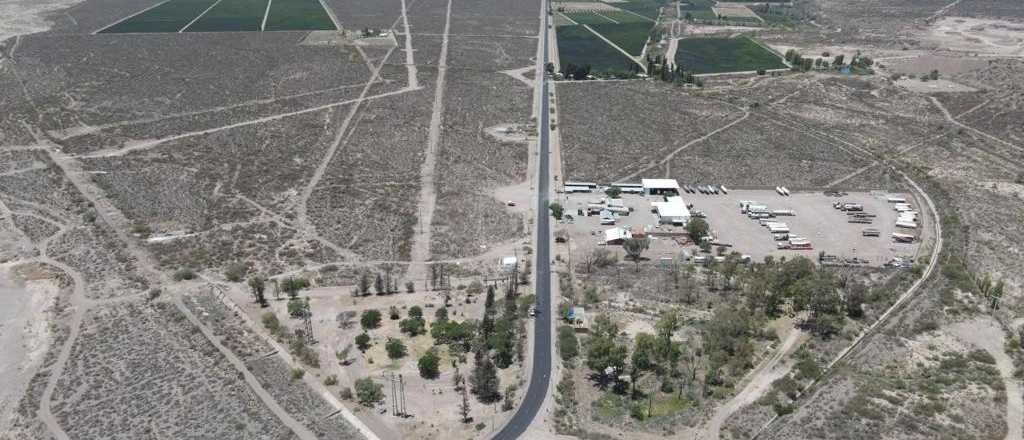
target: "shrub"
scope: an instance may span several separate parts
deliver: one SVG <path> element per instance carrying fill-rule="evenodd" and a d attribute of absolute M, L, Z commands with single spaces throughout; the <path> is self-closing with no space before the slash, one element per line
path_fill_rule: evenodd
<path fill-rule="evenodd" d="M 307 303 L 305 300 L 297 298 L 291 298 L 287 304 L 287 308 L 289 316 L 294 317 L 303 317 L 307 309 Z"/>
<path fill-rule="evenodd" d="M 228 265 L 224 273 L 226 279 L 231 282 L 239 282 L 243 280 L 247 274 L 249 269 L 248 265 L 243 262 L 236 262 Z"/>
<path fill-rule="evenodd" d="M 188 280 L 192 280 L 196 278 L 196 274 L 192 269 L 188 268 L 182 268 L 178 270 L 173 274 L 173 279 L 176 281 Z"/>
<path fill-rule="evenodd" d="M 371 378 L 362 378 L 355 381 L 355 393 L 360 404 L 369 407 L 373 406 L 384 398 L 384 395 L 382 391 L 383 386 L 374 382 Z"/>
<path fill-rule="evenodd" d="M 291 376 L 293 380 L 298 380 L 303 378 L 305 374 L 305 370 L 304 370 L 300 368 L 295 368 L 291 370 Z"/>
<path fill-rule="evenodd" d="M 333 374 L 329 375 L 325 378 L 324 383 L 327 386 L 333 386 L 337 384 L 338 383 L 337 376 Z"/>
<path fill-rule="evenodd" d="M 339 397 L 344 400 L 351 400 L 353 397 L 353 393 L 351 389 L 347 387 L 343 388 L 339 391 Z"/>
<path fill-rule="evenodd" d="M 564 212 L 564 208 L 558 202 L 552 202 L 549 204 L 549 208 L 553 217 L 558 220 L 562 219 Z"/>
<path fill-rule="evenodd" d="M 409 318 L 422 318 L 423 316 L 423 312 L 421 307 L 417 306 L 413 306 L 409 308 L 408 313 Z"/>
<path fill-rule="evenodd" d="M 439 367 L 440 359 L 435 348 L 431 348 L 418 360 L 418 367 L 421 377 L 428 379 L 435 379 L 440 376 Z"/>
<path fill-rule="evenodd" d="M 361 317 L 361 325 L 364 330 L 368 330 L 378 328 L 381 322 L 381 314 L 378 310 L 374 309 L 369 309 L 362 312 Z"/>
<path fill-rule="evenodd" d="M 280 328 L 280 323 L 276 315 L 272 312 L 267 312 L 262 315 L 261 319 L 263 326 L 269 330 L 272 334 L 276 334 Z"/>
<path fill-rule="evenodd" d="M 405 286 L 407 293 L 414 293 L 415 291 L 415 284 L 411 281 L 407 281 L 409 282 L 406 282 Z"/>
<path fill-rule="evenodd" d="M 562 359 L 565 361 L 571 361 L 579 354 L 579 344 L 574 329 L 568 326 L 560 326 L 558 329 L 558 333 L 557 346 Z"/>
<path fill-rule="evenodd" d="M 395 338 L 389 338 L 386 343 L 385 348 L 388 354 L 389 358 L 394 359 L 399 359 L 405 357 L 407 353 L 406 345 L 399 339 Z"/>
<path fill-rule="evenodd" d="M 425 322 L 422 318 L 408 318 L 400 321 L 399 325 L 401 332 L 406 333 L 413 337 L 426 333 Z"/>
<path fill-rule="evenodd" d="M 356 336 L 355 341 L 357 347 L 361 352 L 365 352 L 371 345 L 370 340 L 371 342 L 370 336 L 365 332 Z"/>

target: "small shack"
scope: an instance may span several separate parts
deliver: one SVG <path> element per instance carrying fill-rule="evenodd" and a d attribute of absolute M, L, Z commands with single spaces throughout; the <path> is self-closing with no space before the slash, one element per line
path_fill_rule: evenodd
<path fill-rule="evenodd" d="M 632 233 L 626 228 L 617 227 L 605 230 L 605 244 L 610 245 L 621 245 L 627 239 L 632 238 Z"/>

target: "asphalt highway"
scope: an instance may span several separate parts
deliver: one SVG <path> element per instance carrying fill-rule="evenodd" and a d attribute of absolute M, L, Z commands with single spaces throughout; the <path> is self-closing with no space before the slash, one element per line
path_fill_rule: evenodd
<path fill-rule="evenodd" d="M 548 210 L 550 173 L 549 168 L 549 111 L 548 82 L 544 74 L 544 68 L 548 61 L 548 16 L 547 9 L 548 1 L 542 2 L 544 22 L 542 28 L 543 40 L 542 56 L 538 61 L 537 77 L 541 82 L 541 102 L 539 131 L 537 189 L 537 216 L 535 254 L 536 267 L 534 284 L 537 301 L 537 310 L 541 312 L 534 319 L 533 367 L 526 393 L 521 404 L 512 418 L 493 438 L 497 440 L 508 440 L 520 438 L 533 422 L 548 392 L 552 363 L 551 351 L 552 337 L 551 327 L 550 258 L 550 230 Z"/>

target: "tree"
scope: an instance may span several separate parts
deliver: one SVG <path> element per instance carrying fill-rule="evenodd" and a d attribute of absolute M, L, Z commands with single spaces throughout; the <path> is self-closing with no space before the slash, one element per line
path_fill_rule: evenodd
<path fill-rule="evenodd" d="M 407 313 L 409 318 L 418 318 L 422 319 L 423 315 L 422 307 L 418 306 L 413 306 L 411 307 L 410 307 Z"/>
<path fill-rule="evenodd" d="M 385 348 L 390 359 L 401 359 L 407 355 L 407 350 L 405 345 L 400 339 L 394 338 L 388 338 L 388 339 L 385 345 Z"/>
<path fill-rule="evenodd" d="M 309 281 L 303 278 L 289 277 L 281 281 L 281 289 L 292 299 L 296 298 L 299 291 L 308 287 L 309 287 Z"/>
<path fill-rule="evenodd" d="M 267 307 L 268 303 L 265 294 L 265 280 L 262 276 L 254 275 L 248 280 L 248 284 L 257 303 L 262 307 Z"/>
<path fill-rule="evenodd" d="M 850 285 L 846 293 L 846 297 L 844 302 L 844 306 L 847 316 L 852 319 L 857 319 L 863 317 L 864 313 L 862 304 L 868 300 L 868 289 L 866 285 L 859 282 L 857 282 Z"/>
<path fill-rule="evenodd" d="M 442 307 L 435 310 L 435 323 L 442 322 L 448 322 L 448 315 L 447 308 Z"/>
<path fill-rule="evenodd" d="M 422 318 L 408 318 L 400 321 L 399 326 L 401 332 L 406 333 L 413 337 L 426 333 L 425 322 Z"/>
<path fill-rule="evenodd" d="M 703 242 L 704 237 L 709 235 L 709 226 L 705 220 L 701 218 L 691 218 L 688 222 L 686 228 L 688 234 L 693 241 L 698 244 Z"/>
<path fill-rule="evenodd" d="M 572 327 L 562 325 L 558 329 L 557 347 L 561 357 L 565 361 L 571 361 L 579 354 L 579 343 L 574 330 Z"/>
<path fill-rule="evenodd" d="M 642 253 L 649 249 L 650 244 L 650 240 L 647 236 L 640 238 L 632 238 L 626 239 L 623 243 L 623 247 L 628 257 L 634 261 L 635 265 L 635 271 L 639 272 L 639 263 Z"/>
<path fill-rule="evenodd" d="M 379 273 L 377 273 L 374 284 L 374 290 L 377 295 L 383 295 L 387 293 L 387 290 L 382 275 Z"/>
<path fill-rule="evenodd" d="M 833 60 L 832 64 L 838 68 L 842 67 L 844 63 L 844 59 L 845 55 L 841 54 L 837 54 L 833 59 Z"/>
<path fill-rule="evenodd" d="M 436 348 L 431 348 L 419 359 L 418 364 L 419 374 L 426 379 L 435 379 L 440 376 L 439 367 L 440 358 L 437 352 Z"/>
<path fill-rule="evenodd" d="M 384 399 L 383 386 L 374 382 L 371 378 L 360 378 L 355 381 L 354 386 L 357 398 L 359 403 L 367 407 L 372 407 L 377 403 Z"/>
<path fill-rule="evenodd" d="M 243 280 L 249 269 L 248 263 L 240 262 L 235 262 L 228 265 L 224 273 L 226 279 L 231 282 L 239 282 Z"/>
<path fill-rule="evenodd" d="M 610 198 L 614 198 L 612 199 L 618 198 L 621 194 L 621 190 L 620 188 L 615 186 L 610 186 L 612 187 L 607 188 L 605 192 L 605 194 Z"/>
<path fill-rule="evenodd" d="M 561 220 L 563 216 L 564 212 L 564 208 L 559 203 L 555 202 L 549 202 L 549 208 L 553 217 L 557 220 Z"/>
<path fill-rule="evenodd" d="M 937 70 L 932 70 L 929 75 L 929 78 L 932 80 L 938 80 L 940 76 L 939 71 Z"/>
<path fill-rule="evenodd" d="M 358 293 L 365 296 L 370 294 L 370 290 L 371 282 L 369 274 L 364 270 L 360 275 L 358 282 Z"/>
<path fill-rule="evenodd" d="M 501 398 L 500 389 L 500 383 L 497 374 L 497 369 L 488 356 L 484 356 L 475 363 L 473 374 L 470 379 L 471 392 L 476 395 L 478 400 L 483 403 L 492 403 L 497 401 Z"/>
<path fill-rule="evenodd" d="M 371 344 L 370 343 L 371 339 L 369 335 L 365 332 L 360 334 L 355 337 L 355 342 L 357 347 L 361 352 L 365 352 L 369 348 Z"/>
<path fill-rule="evenodd" d="M 361 325 L 364 330 L 374 329 L 379 327 L 381 322 L 381 314 L 378 310 L 374 309 L 369 309 L 362 312 L 361 317 Z"/>
<path fill-rule="evenodd" d="M 397 320 L 401 318 L 400 314 L 399 309 L 395 306 L 393 305 L 389 307 L 389 319 L 392 320 Z"/>
<path fill-rule="evenodd" d="M 459 407 L 463 423 L 469 423 L 473 419 L 469 417 L 470 411 L 470 407 L 467 389 L 464 387 L 461 389 L 462 399 L 461 403 Z"/>

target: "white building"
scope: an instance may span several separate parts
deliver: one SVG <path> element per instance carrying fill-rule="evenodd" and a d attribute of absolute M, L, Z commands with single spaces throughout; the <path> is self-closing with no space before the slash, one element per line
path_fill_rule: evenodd
<path fill-rule="evenodd" d="M 686 225 L 691 218 L 691 214 L 686 204 L 681 197 L 668 197 L 669 201 L 659 202 L 652 202 L 653 209 L 661 224 L 670 224 L 682 226 Z"/>
<path fill-rule="evenodd" d="M 617 227 L 605 230 L 605 243 L 610 245 L 615 244 L 621 244 L 627 239 L 632 238 L 632 233 L 626 228 Z"/>
<path fill-rule="evenodd" d="M 679 183 L 674 179 L 642 179 L 641 182 L 645 195 L 677 195 L 681 193 Z"/>

